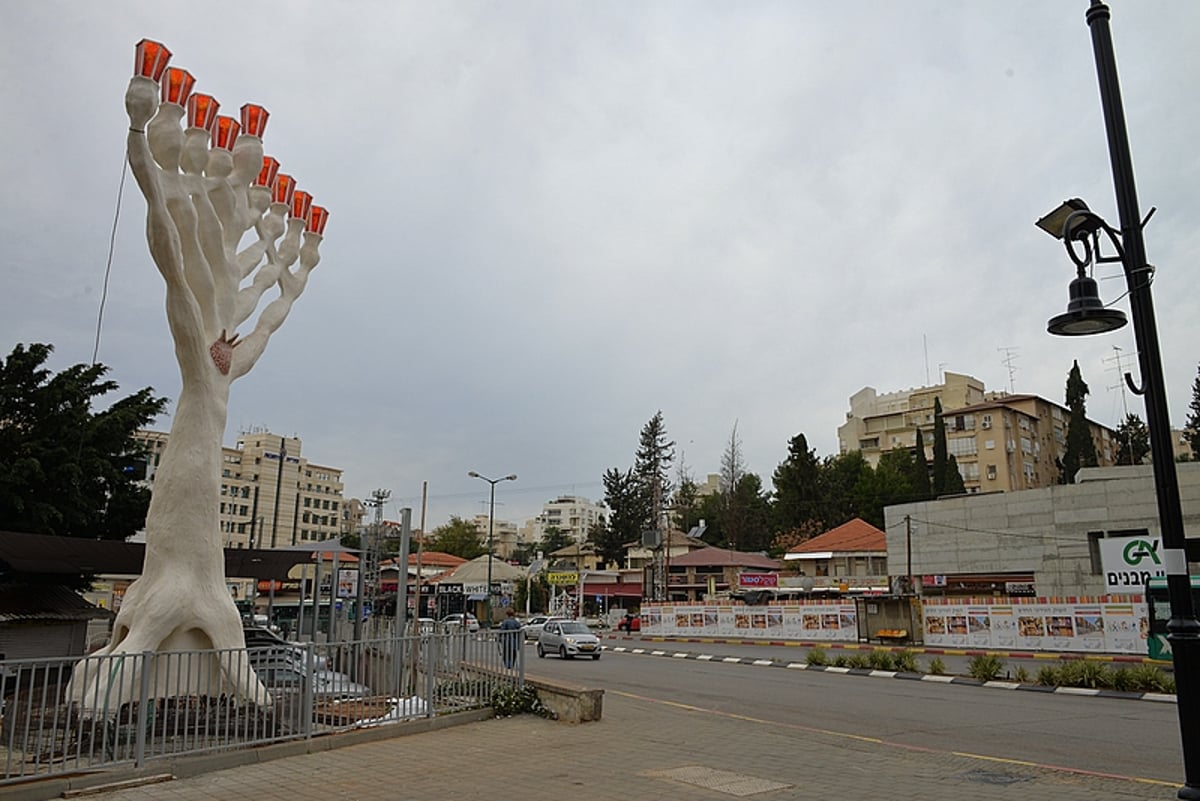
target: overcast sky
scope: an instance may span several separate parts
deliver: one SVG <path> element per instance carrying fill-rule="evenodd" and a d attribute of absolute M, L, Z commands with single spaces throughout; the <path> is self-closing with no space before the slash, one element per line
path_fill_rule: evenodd
<path fill-rule="evenodd" d="M 229 114 L 251 101 L 270 109 L 264 147 L 331 213 L 319 268 L 255 370 L 233 386 L 225 445 L 251 426 L 300 437 L 308 459 L 343 469 L 348 496 L 390 489 L 389 519 L 405 504 L 419 513 L 422 480 L 429 482 L 428 526 L 486 511 L 488 486 L 466 472 L 521 477 L 497 487 L 497 517 L 522 521 L 559 493 L 601 499 L 603 470 L 631 465 L 641 426 L 660 408 L 679 455 L 697 477 L 716 471 L 735 421 L 748 465 L 765 483 L 799 431 L 822 456 L 834 453 L 850 395 L 867 385 L 883 393 L 938 382 L 942 369 L 977 376 L 989 388 L 1035 393 L 1060 403 L 1073 358 L 1090 386 L 1089 416 L 1115 427 L 1123 415 L 1115 354 L 1136 373 L 1132 327 L 1101 337 L 1062 339 L 1046 334 L 1046 319 L 1064 311 L 1073 267 L 1060 245 L 1032 224 L 1066 197 L 1081 196 L 1114 225 L 1118 223 L 1084 0 L 1053 2 L 437 2 L 107 2 L 38 0 L 0 9 L 3 290 L 0 294 L 0 344 L 52 342 L 55 370 L 92 358 L 117 197 L 122 198 L 98 355 L 125 392 L 149 385 L 174 400 L 180 384 L 163 310 L 164 288 L 144 245 L 145 204 L 131 178 L 119 194 L 127 122 L 122 103 L 139 38 L 160 40 Z M 1200 3 L 1115 0 L 1113 27 L 1142 209 L 1159 208 L 1146 232 L 1173 424 L 1182 425 L 1200 357 L 1197 261 L 1200 256 Z M 1097 271 L 1106 302 L 1126 290 L 1117 267 Z"/>

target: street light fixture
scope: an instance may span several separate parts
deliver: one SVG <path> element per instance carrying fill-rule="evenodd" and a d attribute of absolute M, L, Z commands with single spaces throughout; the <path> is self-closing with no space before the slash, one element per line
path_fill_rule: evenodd
<path fill-rule="evenodd" d="M 1154 268 L 1147 263 L 1142 230 L 1153 211 L 1143 220 L 1140 215 L 1109 22 L 1110 8 L 1099 0 L 1093 0 L 1085 16 L 1091 31 L 1121 230 L 1115 230 L 1077 198 L 1070 201 L 1037 222 L 1040 227 L 1062 240 L 1078 272 L 1071 286 L 1071 300 L 1067 313 L 1051 318 L 1047 329 L 1053 334 L 1072 336 L 1111 331 L 1125 325 L 1125 315 L 1100 303 L 1094 280 L 1084 274 L 1090 263 L 1119 262 L 1125 273 L 1142 380 L 1139 388 L 1127 373 L 1126 380 L 1134 393 L 1144 395 L 1163 552 L 1163 566 L 1167 575 L 1171 615 L 1167 629 L 1172 651 L 1185 780 L 1176 797 L 1200 801 L 1200 694 L 1196 685 L 1200 661 L 1200 627 L 1192 601 L 1180 496 L 1172 448 L 1165 384 L 1151 291 Z M 1101 232 L 1117 253 L 1109 257 L 1101 254 Z"/>
<path fill-rule="evenodd" d="M 486 477 L 475 471 L 469 471 L 467 476 L 480 479 L 490 484 L 490 501 L 488 543 L 487 588 L 485 602 L 485 618 L 487 627 L 490 628 L 492 623 L 492 610 L 491 606 L 492 590 L 492 573 L 494 522 L 495 496 L 495 485 L 501 481 L 517 481 L 517 474 L 512 474 L 496 479 Z M 465 629 L 466 623 L 466 611 L 464 607 L 464 618 L 463 623 Z"/>

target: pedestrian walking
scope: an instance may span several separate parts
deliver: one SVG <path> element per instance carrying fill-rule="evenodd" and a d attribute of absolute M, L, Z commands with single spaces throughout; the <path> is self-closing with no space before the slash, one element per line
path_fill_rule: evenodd
<path fill-rule="evenodd" d="M 510 607 L 506 609 L 505 618 L 499 626 L 499 646 L 505 667 L 511 669 L 515 665 L 520 645 L 520 637 L 521 623 L 516 619 L 514 610 Z"/>

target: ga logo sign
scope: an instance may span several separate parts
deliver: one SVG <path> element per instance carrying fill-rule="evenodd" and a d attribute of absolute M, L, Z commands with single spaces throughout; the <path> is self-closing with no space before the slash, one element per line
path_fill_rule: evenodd
<path fill-rule="evenodd" d="M 1166 576 L 1161 561 L 1161 539 L 1156 536 L 1144 536 L 1103 538 L 1099 541 L 1102 567 L 1105 577 L 1107 592 L 1121 594 L 1140 593 L 1151 578 Z"/>

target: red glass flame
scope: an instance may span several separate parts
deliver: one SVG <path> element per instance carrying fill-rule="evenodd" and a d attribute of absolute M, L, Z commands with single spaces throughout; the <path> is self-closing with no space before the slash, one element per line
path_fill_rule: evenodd
<path fill-rule="evenodd" d="M 136 45 L 135 54 L 135 75 L 149 78 L 156 82 L 160 81 L 171 57 L 170 51 L 161 43 L 147 39 L 143 39 Z"/>
<path fill-rule="evenodd" d="M 318 235 L 322 235 L 329 215 L 328 210 L 322 206 L 312 205 L 307 230 Z"/>
<path fill-rule="evenodd" d="M 167 70 L 161 82 L 161 102 L 170 103 L 182 106 L 187 102 L 193 88 L 195 81 L 194 77 L 187 71 L 181 68 L 172 67 Z"/>
<path fill-rule="evenodd" d="M 216 118 L 212 133 L 212 147 L 231 151 L 238 137 L 241 127 L 239 123 L 232 117 L 221 115 Z"/>
<path fill-rule="evenodd" d="M 255 185 L 270 188 L 274 188 L 280 164 L 277 160 L 269 156 L 263 156 L 263 165 L 254 183 Z"/>
<path fill-rule="evenodd" d="M 220 105 L 212 96 L 204 94 L 192 94 L 188 101 L 188 111 L 189 125 L 196 128 L 200 128 L 206 131 L 211 131 L 219 109 Z"/>
<path fill-rule="evenodd" d="M 311 194 L 306 192 L 297 190 L 293 193 L 291 216 L 308 222 L 309 221 L 313 198 Z"/>
<path fill-rule="evenodd" d="M 295 180 L 292 176 L 282 173 L 278 173 L 276 178 L 273 201 L 279 203 L 290 206 L 292 202 L 296 184 Z"/>
<path fill-rule="evenodd" d="M 241 107 L 241 126 L 243 134 L 255 136 L 261 138 L 265 129 L 269 115 L 268 111 L 260 105 L 247 103 Z"/>

